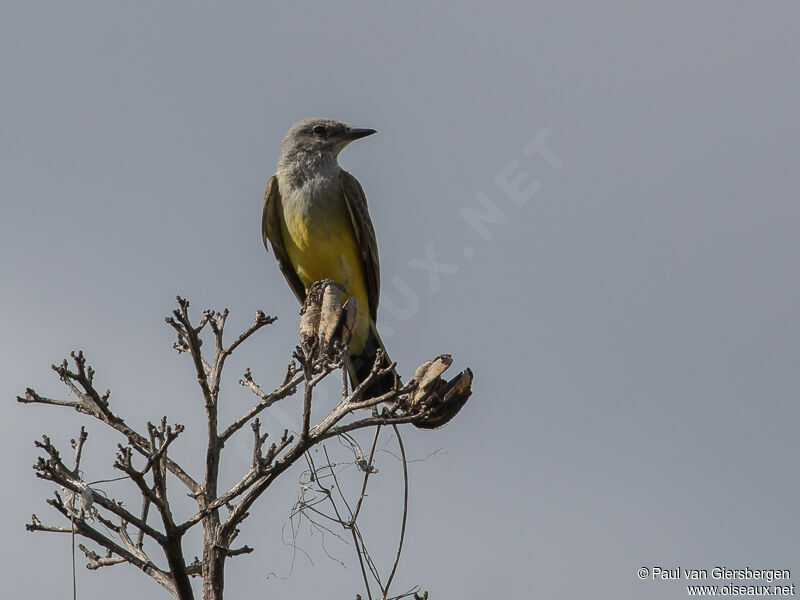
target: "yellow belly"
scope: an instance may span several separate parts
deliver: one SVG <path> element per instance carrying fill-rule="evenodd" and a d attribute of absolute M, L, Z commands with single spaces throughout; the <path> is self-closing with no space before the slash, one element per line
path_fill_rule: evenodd
<path fill-rule="evenodd" d="M 307 291 L 314 282 L 324 279 L 332 279 L 344 287 L 347 296 L 353 296 L 358 300 L 359 316 L 358 323 L 351 342 L 351 353 L 356 356 L 361 353 L 369 331 L 369 305 L 359 250 L 347 209 L 343 200 L 325 212 L 324 217 L 308 218 L 284 207 L 280 216 L 283 242 L 290 261 Z"/>

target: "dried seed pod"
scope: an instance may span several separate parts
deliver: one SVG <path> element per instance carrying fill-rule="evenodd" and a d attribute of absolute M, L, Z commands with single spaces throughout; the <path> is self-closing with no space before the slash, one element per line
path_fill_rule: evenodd
<path fill-rule="evenodd" d="M 337 328 L 340 322 L 342 316 L 343 294 L 340 286 L 333 284 L 324 285 L 324 290 L 322 298 L 320 317 L 318 333 L 319 337 L 321 351 L 327 351 L 331 346 L 334 340 Z"/>
<path fill-rule="evenodd" d="M 315 283 L 308 292 L 306 299 L 301 310 L 301 315 L 299 327 L 299 333 L 301 344 L 306 347 L 310 347 L 317 338 L 320 321 L 321 305 L 323 286 Z"/>
<path fill-rule="evenodd" d="M 452 356 L 447 354 L 443 354 L 433 360 L 427 361 L 418 367 L 412 378 L 417 382 L 417 388 L 413 391 L 409 400 L 409 405 L 412 410 L 432 392 L 437 388 L 440 383 L 444 383 L 440 378 L 441 374 L 451 366 L 453 361 Z"/>
<path fill-rule="evenodd" d="M 430 396 L 425 403 L 427 405 L 425 418 L 414 423 L 419 429 L 433 429 L 443 426 L 453 418 L 465 404 L 471 395 L 471 386 L 473 375 L 471 369 L 467 368 L 450 381 L 442 383 Z"/>

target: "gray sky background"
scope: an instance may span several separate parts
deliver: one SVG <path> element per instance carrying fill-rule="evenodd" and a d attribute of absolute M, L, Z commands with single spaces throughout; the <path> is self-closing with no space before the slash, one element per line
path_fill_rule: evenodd
<path fill-rule="evenodd" d="M 67 597 L 70 589 L 69 538 L 23 530 L 32 511 L 45 521 L 58 521 L 43 499 L 53 487 L 33 478 L 34 439 L 46 431 L 64 448 L 86 419 L 57 409 L 17 405 L 12 399 L 30 385 L 47 394 L 65 396 L 49 365 L 83 347 L 119 413 L 138 426 L 163 414 L 190 427 L 175 453 L 197 467 L 203 415 L 189 361 L 171 351 L 172 334 L 162 320 L 181 293 L 196 309 L 229 307 L 231 335 L 261 308 L 281 319 L 229 364 L 223 414 L 231 420 L 252 400 L 235 382 L 248 364 L 265 387 L 275 384 L 295 342 L 298 306 L 259 236 L 262 195 L 287 127 L 305 116 L 331 116 L 380 132 L 346 149 L 340 161 L 366 189 L 380 245 L 384 289 L 379 321 L 402 374 L 443 351 L 476 370 L 474 396 L 458 419 L 439 432 L 407 431 L 406 446 L 416 459 L 443 448 L 435 458 L 412 464 L 410 522 L 396 592 L 420 583 L 433 599 L 490 597 L 683 598 L 682 584 L 637 579 L 639 566 L 788 568 L 800 580 L 797 459 L 800 211 L 798 204 L 799 9 L 795 3 L 530 3 L 473 3 L 456 7 L 344 2 L 327 4 L 4 2 L 0 8 L 0 219 L 3 439 L 2 551 L 8 597 Z M 300 545 L 315 561 L 298 556 L 291 577 L 265 579 L 267 572 L 288 575 L 292 551 L 279 540 L 296 488 L 297 470 L 257 505 L 240 539 L 258 550 L 228 563 L 229 598 L 352 598 L 361 588 L 357 565 L 347 547 L 331 546 L 347 568 L 325 557 L 318 536 L 301 535 Z M 397 464 L 384 452 L 369 514 L 377 559 L 389 564 L 399 518 Z M 79 565 L 79 597 L 97 599 L 119 584 L 119 598 L 167 597 L 150 579 L 126 565 L 89 573 Z M 90 421 L 86 479 L 109 477 L 116 438 Z M 482 191 L 504 215 L 484 239 L 460 215 Z M 517 206 L 493 179 L 507 165 L 541 187 L 524 206 Z M 433 282 L 410 262 L 424 257 L 427 245 L 452 272 Z M 544 129 L 562 168 L 521 149 Z M 232 482 L 246 465 L 248 435 L 230 451 L 225 476 Z M 276 436 L 284 426 L 276 415 L 263 418 Z M 416 298 L 409 310 L 396 282 Z"/>

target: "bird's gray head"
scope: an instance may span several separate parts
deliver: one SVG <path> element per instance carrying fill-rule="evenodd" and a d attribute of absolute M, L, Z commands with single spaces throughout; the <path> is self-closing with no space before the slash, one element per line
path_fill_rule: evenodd
<path fill-rule="evenodd" d="M 353 128 L 342 122 L 331 119 L 321 118 L 307 118 L 296 123 L 290 128 L 283 140 L 279 165 L 287 166 L 293 163 L 302 163 L 335 161 L 340 151 L 352 141 L 376 133 L 374 129 L 363 129 Z"/>

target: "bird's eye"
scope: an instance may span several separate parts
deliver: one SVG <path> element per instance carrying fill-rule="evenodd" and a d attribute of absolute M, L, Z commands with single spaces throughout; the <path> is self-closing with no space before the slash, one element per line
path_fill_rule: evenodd
<path fill-rule="evenodd" d="M 313 128 L 313 133 L 317 135 L 322 135 L 326 132 L 326 128 L 322 125 L 318 125 Z"/>

